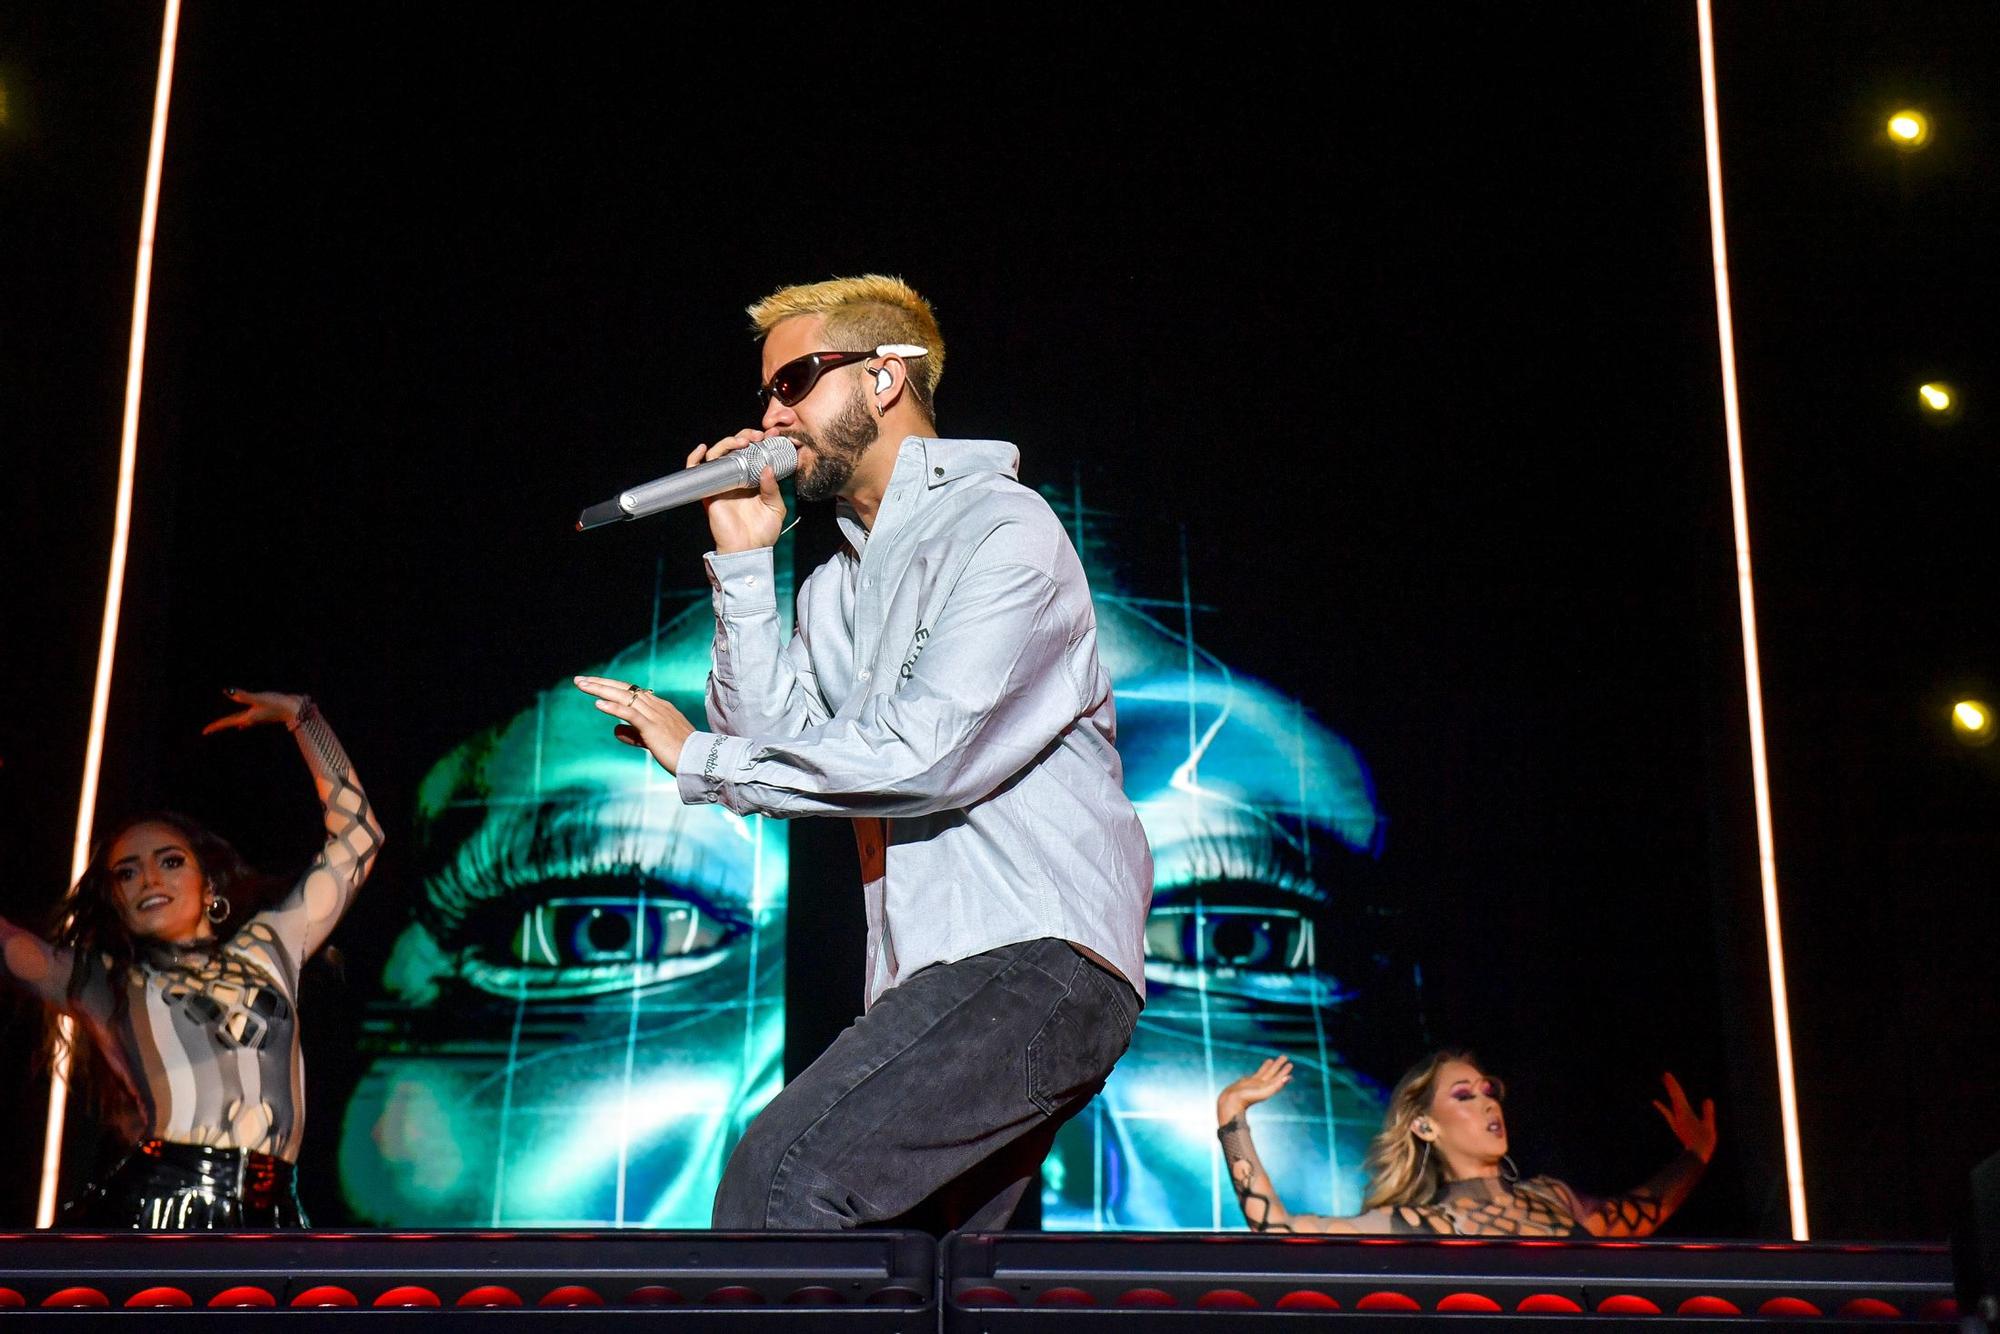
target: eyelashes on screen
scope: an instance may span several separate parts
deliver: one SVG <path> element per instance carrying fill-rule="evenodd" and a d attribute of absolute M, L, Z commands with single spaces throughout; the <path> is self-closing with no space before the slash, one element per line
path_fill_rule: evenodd
<path fill-rule="evenodd" d="M 451 935 L 468 915 L 499 899 L 520 899 L 517 891 L 590 880 L 603 880 L 655 887 L 652 892 L 667 897 L 703 896 L 704 902 L 735 897 L 726 890 L 728 871 L 710 852 L 710 840 L 686 818 L 650 823 L 630 818 L 630 812 L 609 812 L 602 803 L 548 803 L 490 817 L 471 830 L 441 868 L 425 878 L 428 914 L 441 935 Z"/>
<path fill-rule="evenodd" d="M 1279 838 L 1264 833 L 1242 832 L 1199 836 L 1175 847 L 1160 858 L 1165 867 L 1155 884 L 1156 901 L 1171 901 L 1195 889 L 1212 898 L 1256 898 L 1276 902 L 1300 900 L 1324 904 L 1329 894 L 1306 873 L 1301 852 Z"/>
<path fill-rule="evenodd" d="M 1304 871 L 1300 852 L 1268 832 L 1244 831 L 1209 836 L 1165 850 L 1143 939 L 1148 983 L 1173 987 L 1196 987 L 1280 1005 L 1325 1006 L 1347 998 L 1337 979 L 1321 967 L 1316 953 L 1315 916 L 1329 896 Z"/>

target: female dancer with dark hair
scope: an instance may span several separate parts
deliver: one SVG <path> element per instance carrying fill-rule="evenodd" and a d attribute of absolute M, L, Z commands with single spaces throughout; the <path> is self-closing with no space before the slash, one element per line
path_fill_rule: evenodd
<path fill-rule="evenodd" d="M 1293 1071 L 1288 1058 L 1273 1058 L 1223 1090 L 1217 1102 L 1218 1132 L 1231 1178 L 1250 1229 L 1262 1232 L 1381 1233 L 1438 1233 L 1477 1236 L 1637 1237 L 1652 1233 L 1683 1203 L 1704 1170 L 1717 1142 L 1713 1100 L 1705 1100 L 1698 1118 L 1673 1075 L 1663 1076 L 1669 1103 L 1653 1102 L 1684 1150 L 1644 1185 L 1621 1196 L 1594 1199 L 1549 1176 L 1521 1180 L 1508 1157 L 1502 1084 L 1481 1071 L 1475 1058 L 1465 1051 L 1439 1051 L 1413 1067 L 1398 1081 L 1367 1159 L 1370 1179 L 1362 1213 L 1351 1218 L 1293 1214 L 1283 1206 L 1252 1144 L 1244 1113 L 1282 1089 Z"/>
<path fill-rule="evenodd" d="M 84 874 L 57 905 L 50 941 L 0 920 L 0 975 L 72 1021 L 72 1067 L 97 1079 L 99 1093 L 116 1095 L 137 1142 L 119 1166 L 65 1207 L 64 1224 L 73 1226 L 181 1230 L 307 1226 L 296 1194 L 295 1167 L 303 1129 L 304 1093 L 296 1007 L 300 969 L 338 923 L 373 864 L 383 835 L 339 742 L 308 697 L 230 690 L 240 710 L 208 724 L 203 734 L 279 721 L 294 734 L 324 807 L 325 844 L 302 876 L 266 907 L 251 901 L 264 883 L 227 843 L 185 816 L 158 813 L 127 822 L 97 847 Z"/>

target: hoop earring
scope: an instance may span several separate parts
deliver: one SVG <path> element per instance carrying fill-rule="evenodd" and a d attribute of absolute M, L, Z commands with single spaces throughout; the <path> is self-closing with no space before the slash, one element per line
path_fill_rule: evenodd
<path fill-rule="evenodd" d="M 1416 1173 L 1420 1179 L 1424 1176 L 1427 1169 L 1431 1146 L 1430 1141 L 1425 1140 L 1421 1159 Z"/>
<path fill-rule="evenodd" d="M 210 899 L 205 909 L 205 914 L 212 923 L 219 924 L 228 918 L 232 907 L 226 897 L 217 895 Z"/>
<path fill-rule="evenodd" d="M 1501 1176 L 1504 1182 L 1511 1187 L 1520 1180 L 1520 1171 L 1509 1155 L 1503 1155 Z"/>

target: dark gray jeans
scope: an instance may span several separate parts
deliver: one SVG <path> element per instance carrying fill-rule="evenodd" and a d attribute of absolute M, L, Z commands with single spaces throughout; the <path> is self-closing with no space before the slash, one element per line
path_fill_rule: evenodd
<path fill-rule="evenodd" d="M 719 1229 L 830 1229 L 880 1227 L 997 1229 L 1004 1226 L 1045 1158 L 1057 1129 L 1094 1097 L 1130 1041 L 1141 1002 L 1129 985 L 1059 940 L 1041 938 L 925 969 L 883 995 L 756 1118 L 730 1158 L 717 1194 L 712 1224 Z"/>

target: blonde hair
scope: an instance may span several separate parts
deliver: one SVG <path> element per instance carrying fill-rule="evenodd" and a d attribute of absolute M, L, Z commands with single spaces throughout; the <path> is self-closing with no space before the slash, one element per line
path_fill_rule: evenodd
<path fill-rule="evenodd" d="M 1365 1160 L 1370 1179 L 1363 1209 L 1429 1203 L 1445 1180 L 1442 1154 L 1423 1152 L 1429 1146 L 1415 1135 L 1414 1122 L 1427 1115 L 1440 1071 L 1447 1064 L 1456 1061 L 1478 1066 L 1471 1052 L 1448 1049 L 1437 1051 L 1405 1072 L 1390 1095 L 1381 1131 L 1373 1138 Z"/>
<path fill-rule="evenodd" d="M 1447 1181 L 1441 1152 L 1424 1153 L 1427 1143 L 1414 1134 L 1414 1122 L 1427 1116 L 1440 1073 L 1447 1064 L 1461 1062 L 1479 1070 L 1477 1056 L 1465 1049 L 1444 1049 L 1435 1052 L 1404 1073 L 1391 1093 L 1382 1131 L 1372 1140 L 1366 1159 L 1370 1179 L 1363 1209 L 1430 1204 Z M 1507 1178 L 1509 1187 L 1515 1195 L 1566 1215 L 1571 1209 L 1547 1177 L 1529 1179 Z"/>
<path fill-rule="evenodd" d="M 909 361 L 909 385 L 926 414 L 934 416 L 934 394 L 944 370 L 945 347 L 931 304 L 901 279 L 876 273 L 783 287 L 746 308 L 756 337 L 762 338 L 783 320 L 811 316 L 823 317 L 828 338 L 837 345 L 833 350 L 859 350 L 889 343 L 911 343 L 927 349 L 927 355 Z"/>

